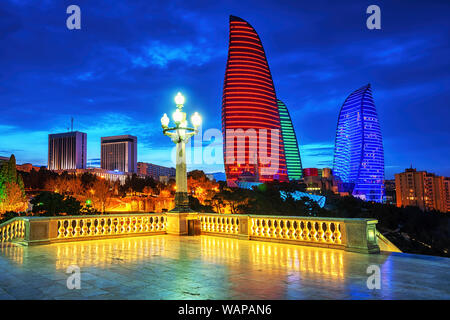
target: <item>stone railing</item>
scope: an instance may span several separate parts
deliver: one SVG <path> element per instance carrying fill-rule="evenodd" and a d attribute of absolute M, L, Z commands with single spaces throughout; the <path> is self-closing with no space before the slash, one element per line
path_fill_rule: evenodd
<path fill-rule="evenodd" d="M 235 237 L 251 240 L 269 241 L 295 244 L 343 249 L 350 251 L 372 253 L 376 253 L 380 251 L 377 241 L 376 230 L 376 226 L 377 220 L 371 219 L 354 219 L 288 216 L 237 215 L 207 214 L 200 213 L 199 216 L 201 234 L 210 234 Z"/>
<path fill-rule="evenodd" d="M 239 234 L 239 219 L 240 215 L 228 215 L 206 214 L 199 214 L 198 220 L 200 221 L 200 228 L 201 232 L 206 233 L 211 233 L 228 234 L 235 235 Z"/>
<path fill-rule="evenodd" d="M 321 244 L 342 245 L 343 241 L 343 221 L 335 220 L 327 220 L 322 218 L 294 217 L 252 216 L 250 219 L 250 229 L 249 231 L 250 237 L 258 238 L 282 240 L 300 241 Z"/>
<path fill-rule="evenodd" d="M 9 241 L 22 238 L 25 243 L 30 245 L 69 241 L 89 240 L 130 236 L 139 236 L 161 234 L 188 235 L 202 234 L 231 237 L 250 240 L 267 241 L 342 249 L 349 251 L 369 253 L 376 253 L 381 251 L 377 241 L 376 219 L 355 219 L 285 216 L 239 215 L 204 213 L 134 214 L 112 214 L 89 216 L 33 217 L 18 217 L 0 225 L 0 233 L 2 241 Z"/>
<path fill-rule="evenodd" d="M 25 234 L 25 222 L 22 218 L 18 217 L 12 219 L 1 224 L 0 225 L 0 242 L 11 241 L 16 239 L 20 239 L 24 238 Z"/>
<path fill-rule="evenodd" d="M 23 238 L 26 243 L 30 245 L 37 244 L 43 244 L 68 241 L 89 240 L 103 238 L 114 238 L 128 236 L 140 236 L 166 233 L 166 217 L 162 214 L 109 214 L 105 215 L 99 215 L 47 217 L 24 217 L 14 218 L 21 221 Z"/>

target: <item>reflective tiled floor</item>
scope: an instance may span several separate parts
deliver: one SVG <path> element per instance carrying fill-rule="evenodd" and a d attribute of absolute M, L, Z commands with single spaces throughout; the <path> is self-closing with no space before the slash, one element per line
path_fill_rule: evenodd
<path fill-rule="evenodd" d="M 28 247 L 7 244 L 0 247 L 0 299 L 450 299 L 450 259 L 406 254 L 394 254 L 366 255 L 336 250 L 204 236 L 192 237 L 163 236 L 158 236 L 79 242 Z M 372 264 L 379 265 L 381 272 L 381 289 L 367 289 L 367 267 Z M 68 290 L 66 283 L 69 276 L 66 272 L 69 265 L 78 265 L 81 270 L 81 289 Z"/>

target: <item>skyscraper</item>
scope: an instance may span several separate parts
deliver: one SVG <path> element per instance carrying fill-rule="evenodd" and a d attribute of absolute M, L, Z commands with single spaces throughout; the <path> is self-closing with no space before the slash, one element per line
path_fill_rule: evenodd
<path fill-rule="evenodd" d="M 289 112 L 285 104 L 281 100 L 277 100 L 278 107 L 280 116 L 281 125 L 282 137 L 284 144 L 285 155 L 286 161 L 287 171 L 289 180 L 300 180 L 302 177 L 302 166 L 298 143 L 294 128 L 291 119 Z"/>
<path fill-rule="evenodd" d="M 86 169 L 87 139 L 87 134 L 79 131 L 66 132 L 68 133 L 50 134 L 48 136 L 48 169 L 53 170 Z"/>
<path fill-rule="evenodd" d="M 115 171 L 135 173 L 137 172 L 137 137 L 129 135 L 122 135 L 118 136 L 101 137 L 101 168 L 106 170 Z"/>
<path fill-rule="evenodd" d="M 275 91 L 265 52 L 260 39 L 253 27 L 243 19 L 230 15 L 230 30 L 228 55 L 224 83 L 222 106 L 222 131 L 224 138 L 224 156 L 226 177 L 229 185 L 234 185 L 241 175 L 253 175 L 255 181 L 265 182 L 274 180 L 287 181 L 288 177 L 279 113 Z"/>
<path fill-rule="evenodd" d="M 352 195 L 368 201 L 382 202 L 384 195 L 384 156 L 381 131 L 373 98 L 370 83 L 349 95 L 341 108 L 338 120 L 335 145 L 333 172 L 339 181 L 339 191 L 346 192 L 350 192 Z"/>

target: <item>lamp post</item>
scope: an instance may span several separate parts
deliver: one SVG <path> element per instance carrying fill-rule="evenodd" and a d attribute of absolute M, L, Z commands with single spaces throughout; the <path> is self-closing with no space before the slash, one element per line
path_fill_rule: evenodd
<path fill-rule="evenodd" d="M 176 144 L 176 184 L 175 207 L 171 212 L 177 213 L 190 212 L 187 184 L 186 159 L 186 151 L 185 146 L 191 137 L 198 133 L 198 128 L 201 124 L 202 120 L 200 115 L 195 111 L 194 115 L 190 118 L 194 128 L 190 128 L 186 119 L 186 113 L 182 111 L 185 100 L 184 96 L 180 92 L 175 96 L 175 101 L 177 108 L 172 116 L 175 126 L 173 127 L 169 127 L 170 120 L 166 113 L 161 119 L 161 123 L 163 130 L 163 134 L 170 137 L 172 141 Z"/>

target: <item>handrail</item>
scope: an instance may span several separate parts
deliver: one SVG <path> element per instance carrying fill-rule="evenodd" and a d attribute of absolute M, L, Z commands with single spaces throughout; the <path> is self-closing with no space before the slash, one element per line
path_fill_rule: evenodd
<path fill-rule="evenodd" d="M 377 219 L 361 218 L 344 218 L 296 216 L 252 215 L 232 214 L 199 213 L 200 227 L 201 233 L 246 238 L 250 240 L 271 241 L 344 249 L 350 251 L 373 253 L 379 252 L 379 247 L 377 243 L 376 230 Z"/>
<path fill-rule="evenodd" d="M 25 222 L 22 217 L 15 217 L 11 219 L 0 224 L 0 242 L 10 241 L 16 239 L 24 238 L 25 234 Z"/>
<path fill-rule="evenodd" d="M 71 215 L 63 216 L 65 215 L 57 216 L 33 216 L 15 217 L 14 219 L 18 218 L 23 219 L 27 221 L 51 220 L 57 220 L 71 218 L 92 218 L 113 217 L 121 217 L 140 216 L 157 215 L 161 215 L 164 213 L 146 213 L 138 212 L 136 213 L 129 213 L 111 214 L 89 215 L 75 215 L 69 216 Z"/>
<path fill-rule="evenodd" d="M 165 214 L 153 213 L 125 213 L 123 214 L 91 215 L 63 216 L 41 216 L 37 217 L 33 216 L 16 217 L 0 225 L 0 233 L 1 241 L 10 241 L 17 238 L 23 238 L 26 243 L 31 244 L 41 244 L 65 241 L 81 240 L 85 240 L 126 236 L 160 234 L 166 233 L 166 219 Z"/>

